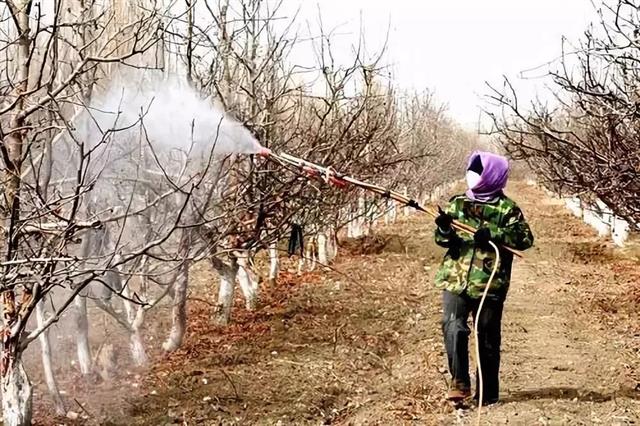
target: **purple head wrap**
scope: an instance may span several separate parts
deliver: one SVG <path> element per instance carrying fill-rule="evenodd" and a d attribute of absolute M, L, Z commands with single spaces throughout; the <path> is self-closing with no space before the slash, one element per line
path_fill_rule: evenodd
<path fill-rule="evenodd" d="M 480 160 L 482 167 L 482 172 L 480 175 L 480 181 L 473 188 L 468 190 L 466 194 L 471 200 L 482 202 L 487 202 L 492 200 L 501 193 L 507 183 L 510 167 L 507 158 L 493 153 L 478 151 L 474 151 L 469 159 L 468 170 L 472 165 Z"/>

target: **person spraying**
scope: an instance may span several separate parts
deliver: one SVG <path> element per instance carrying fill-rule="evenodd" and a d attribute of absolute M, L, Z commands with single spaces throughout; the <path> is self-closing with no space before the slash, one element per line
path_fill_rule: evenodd
<path fill-rule="evenodd" d="M 454 197 L 436 219 L 435 242 L 448 250 L 435 277 L 436 287 L 443 290 L 443 312 L 442 327 L 451 381 L 447 398 L 455 403 L 471 397 L 468 345 L 470 332 L 467 319 L 471 313 L 476 318 L 481 298 L 496 263 L 496 254 L 489 242 L 519 250 L 525 250 L 533 246 L 534 238 L 522 212 L 515 202 L 504 194 L 510 170 L 509 162 L 505 157 L 491 153 L 476 151 L 470 157 L 466 173 L 467 192 Z M 501 248 L 495 276 L 491 283 L 478 320 L 478 345 L 483 382 L 483 405 L 496 404 L 499 399 L 499 378 L 502 311 L 509 287 L 514 254 Z M 452 226 L 454 220 L 478 229 L 474 235 L 458 234 Z M 478 400 L 479 391 L 477 378 L 475 399 Z"/>

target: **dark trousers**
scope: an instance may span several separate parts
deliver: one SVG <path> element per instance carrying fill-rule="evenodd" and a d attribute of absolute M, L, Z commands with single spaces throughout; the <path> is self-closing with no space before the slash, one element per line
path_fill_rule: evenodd
<path fill-rule="evenodd" d="M 470 312 L 475 319 L 481 299 L 473 299 L 464 293 L 459 296 L 444 290 L 443 295 L 443 317 L 442 326 L 449 368 L 453 380 L 453 384 L 460 389 L 470 389 L 468 342 L 471 331 L 468 325 L 468 319 Z M 484 384 L 483 401 L 497 401 L 499 394 L 499 376 L 501 333 L 501 321 L 505 297 L 505 294 L 488 294 L 483 307 L 479 320 L 478 334 L 481 364 Z M 476 386 L 476 395 L 479 395 L 479 390 Z"/>

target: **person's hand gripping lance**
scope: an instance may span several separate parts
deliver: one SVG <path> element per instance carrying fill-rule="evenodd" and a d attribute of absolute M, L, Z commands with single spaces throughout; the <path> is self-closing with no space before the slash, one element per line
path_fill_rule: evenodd
<path fill-rule="evenodd" d="M 452 231 L 452 225 L 454 220 L 452 216 L 443 211 L 439 205 L 438 207 L 438 215 L 435 220 L 436 224 L 441 231 L 446 234 Z"/>
<path fill-rule="evenodd" d="M 474 240 L 476 247 L 478 247 L 486 250 L 489 246 L 489 242 L 491 241 L 491 232 L 487 227 L 481 226 L 474 234 Z"/>

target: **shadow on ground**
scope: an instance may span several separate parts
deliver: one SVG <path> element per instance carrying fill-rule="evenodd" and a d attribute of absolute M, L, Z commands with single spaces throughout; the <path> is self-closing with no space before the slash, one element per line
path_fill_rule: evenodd
<path fill-rule="evenodd" d="M 632 399 L 640 402 L 640 390 L 627 387 L 621 388 L 614 392 L 602 393 L 594 391 L 568 387 L 548 387 L 544 388 L 512 392 L 508 397 L 503 399 L 503 403 L 513 403 L 547 399 L 550 400 L 574 400 L 582 402 L 592 402 L 599 403 L 611 401 L 620 398 Z"/>

